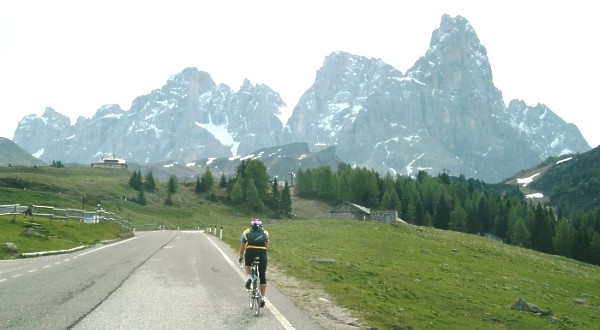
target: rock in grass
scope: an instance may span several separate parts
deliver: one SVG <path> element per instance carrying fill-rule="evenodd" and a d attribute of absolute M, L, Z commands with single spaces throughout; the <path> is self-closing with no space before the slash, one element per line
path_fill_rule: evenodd
<path fill-rule="evenodd" d="M 526 302 L 520 298 L 518 298 L 516 302 L 511 306 L 511 309 L 519 311 L 524 311 L 533 313 L 542 316 L 552 316 L 553 314 L 551 310 L 543 310 L 537 307 L 536 305 L 529 303 Z"/>
<path fill-rule="evenodd" d="M 17 252 L 18 250 L 17 245 L 11 242 L 7 242 L 2 245 L 3 248 L 11 252 Z"/>
<path fill-rule="evenodd" d="M 335 259 L 327 258 L 313 258 L 315 259 L 310 259 L 311 262 L 316 263 L 335 263 L 336 261 Z"/>

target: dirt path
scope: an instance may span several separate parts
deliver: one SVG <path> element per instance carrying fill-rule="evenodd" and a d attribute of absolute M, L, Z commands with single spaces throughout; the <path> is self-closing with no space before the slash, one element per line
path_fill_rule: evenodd
<path fill-rule="evenodd" d="M 294 302 L 298 306 L 319 323 L 323 328 L 331 330 L 347 330 L 368 329 L 361 321 L 351 315 L 349 311 L 338 306 L 331 299 L 322 289 L 306 285 L 294 278 L 278 270 L 275 266 L 269 265 L 269 280 L 274 282 L 276 286 Z"/>

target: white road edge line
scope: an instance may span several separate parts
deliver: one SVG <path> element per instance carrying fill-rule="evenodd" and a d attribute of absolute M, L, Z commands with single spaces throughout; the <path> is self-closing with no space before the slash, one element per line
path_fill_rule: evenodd
<path fill-rule="evenodd" d="M 101 247 L 79 254 L 78 257 L 81 256 L 83 256 L 87 254 L 95 252 L 102 249 L 120 244 L 137 238 L 137 236 L 130 238 L 125 240 L 114 243 L 113 244 L 105 245 Z"/>
<path fill-rule="evenodd" d="M 286 329 L 294 330 L 295 329 L 291 323 L 269 302 L 266 306 L 273 314 L 282 326 Z M 216 245 L 211 238 L 206 235 L 209 241 L 221 254 L 228 263 L 238 274 L 243 279 L 245 279 L 244 275 L 241 271 L 231 259 L 225 254 L 223 250 Z M 268 302 L 268 299 L 264 299 Z"/>

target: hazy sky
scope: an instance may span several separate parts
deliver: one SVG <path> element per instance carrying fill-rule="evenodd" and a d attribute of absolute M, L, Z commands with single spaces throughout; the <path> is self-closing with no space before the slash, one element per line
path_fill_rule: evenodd
<path fill-rule="evenodd" d="M 25 115 L 43 113 L 48 106 L 74 120 L 79 116 L 90 117 L 104 104 L 119 104 L 124 111 L 129 109 L 134 98 L 162 87 L 169 77 L 190 66 L 208 72 L 216 83 L 224 83 L 237 91 L 246 77 L 254 84 L 266 84 L 279 93 L 290 109 L 311 85 L 326 56 L 335 51 L 345 51 L 358 55 L 381 59 L 404 73 L 427 51 L 432 32 L 438 28 L 443 14 L 463 16 L 470 22 L 488 53 L 496 87 L 502 91 L 506 105 L 513 98 L 523 99 L 528 105 L 543 103 L 565 120 L 576 125 L 592 147 L 599 146 L 597 87 L 600 76 L 600 48 L 597 44 L 600 28 L 594 1 L 525 1 L 503 0 L 479 1 L 426 0 L 414 1 L 353 0 L 253 1 L 242 0 L 198 1 L 126 1 L 2 0 L 0 8 L 0 136 L 12 139 L 18 123 Z"/>

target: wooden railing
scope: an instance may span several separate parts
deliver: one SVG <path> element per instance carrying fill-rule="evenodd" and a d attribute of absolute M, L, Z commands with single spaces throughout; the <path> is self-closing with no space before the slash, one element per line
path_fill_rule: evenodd
<path fill-rule="evenodd" d="M 102 209 L 91 211 L 87 211 L 79 209 L 63 208 L 59 208 L 50 206 L 36 205 L 26 206 L 18 204 L 13 204 L 9 205 L 0 205 L 0 216 L 13 216 L 13 220 L 18 215 L 34 217 L 40 217 L 48 218 L 51 220 L 59 219 L 58 220 L 82 222 L 86 221 L 86 216 L 92 215 L 93 222 L 112 221 L 126 228 L 131 229 L 131 223 L 116 214 Z"/>

